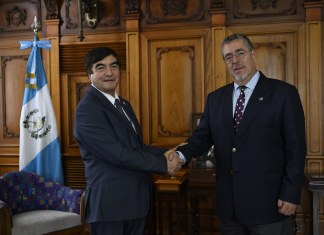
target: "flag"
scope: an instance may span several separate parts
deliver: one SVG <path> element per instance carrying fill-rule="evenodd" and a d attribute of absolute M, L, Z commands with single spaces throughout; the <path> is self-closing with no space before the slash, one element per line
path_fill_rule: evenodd
<path fill-rule="evenodd" d="M 64 183 L 61 153 L 56 121 L 43 64 L 39 48 L 50 49 L 51 46 L 50 41 L 39 41 L 36 33 L 35 32 L 34 41 L 21 41 L 20 44 L 21 45 L 20 49 L 32 48 L 26 68 L 25 88 L 22 109 L 20 119 L 20 139 L 19 162 L 19 170 L 24 171 L 33 172 L 40 175 L 62 184 Z"/>

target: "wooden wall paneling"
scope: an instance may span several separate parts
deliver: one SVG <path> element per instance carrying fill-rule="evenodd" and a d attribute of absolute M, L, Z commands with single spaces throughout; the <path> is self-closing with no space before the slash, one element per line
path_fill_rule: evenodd
<path fill-rule="evenodd" d="M 62 74 L 61 77 L 62 82 L 61 87 L 62 101 L 61 105 L 62 115 L 61 123 L 62 121 L 62 129 L 64 134 L 62 137 L 62 152 L 66 155 L 80 155 L 79 151 L 75 138 L 74 140 L 73 132 L 74 114 L 75 116 L 76 107 L 81 98 L 86 94 L 86 91 L 90 83 L 89 79 L 85 73 L 79 72 L 81 73 L 66 74 Z"/>
<path fill-rule="evenodd" d="M 127 87 L 127 91 L 121 93 L 124 94 L 125 98 L 129 100 L 136 115 L 141 124 L 140 105 L 141 107 L 140 92 L 140 67 L 139 36 L 139 32 L 127 32 L 126 35 L 126 51 L 127 55 L 126 66 L 126 72 L 125 76 L 121 79 L 125 79 Z"/>
<path fill-rule="evenodd" d="M 26 71 L 26 67 L 30 51 L 31 50 L 19 50 L 19 38 L 11 39 L 13 38 L 2 38 L 0 41 L 0 59 L 1 63 L 0 70 L 0 142 L 0 174 L 2 174 L 19 169 L 19 144 L 20 126 L 19 126 L 21 110 L 24 94 Z"/>
<path fill-rule="evenodd" d="M 322 46 L 321 33 L 321 21 L 314 21 L 312 22 L 306 22 L 306 76 L 308 83 L 308 91 L 306 111 L 307 123 L 307 135 L 308 151 L 308 155 L 312 156 L 315 155 L 323 155 L 323 105 L 323 97 L 322 90 L 323 86 L 322 81 L 322 68 L 321 70 L 322 61 L 321 63 L 322 57 L 321 50 Z"/>
<path fill-rule="evenodd" d="M 156 30 L 157 29 L 163 30 L 176 27 L 177 29 L 184 28 L 191 28 L 197 26 L 209 26 L 211 19 L 211 17 L 209 13 L 211 1 L 209 0 L 188 0 L 181 4 L 175 1 L 164 1 L 158 3 L 154 0 L 146 0 L 141 3 L 141 10 L 144 16 L 141 20 L 141 30 L 146 31 L 152 29 Z"/>
<path fill-rule="evenodd" d="M 0 157 L 0 175 L 2 175 L 8 172 L 16 171 L 19 170 L 19 159 L 17 156 L 17 154 L 10 154 L 8 150 L 7 152 L 6 149 L 2 149 L 5 154 L 1 154 Z"/>
<path fill-rule="evenodd" d="M 227 84 L 226 77 L 226 67 L 224 63 L 221 50 L 221 46 L 222 42 L 225 37 L 226 29 L 225 27 L 215 27 L 212 30 L 212 76 L 215 81 L 213 89 L 214 90 L 223 86 Z M 211 92 L 212 90 L 208 91 L 206 92 Z"/>
<path fill-rule="evenodd" d="M 200 30 L 195 30 L 195 35 L 190 31 L 185 30 L 178 32 L 165 31 L 161 32 L 143 33 L 142 47 L 144 48 L 143 53 L 143 66 L 144 74 L 142 74 L 143 83 L 142 88 L 148 89 L 142 91 L 143 106 L 149 109 L 148 113 L 146 109 L 142 111 L 144 138 L 148 144 L 163 146 L 173 146 L 178 144 L 185 140 L 191 133 L 191 116 L 193 112 L 201 112 L 203 109 L 205 98 L 204 86 L 205 82 L 205 73 L 204 69 L 205 57 L 204 47 L 206 30 L 202 29 Z"/>
<path fill-rule="evenodd" d="M 87 89 L 90 84 L 89 79 L 85 73 L 79 72 L 80 73 L 66 74 L 61 74 L 61 89 L 62 101 L 61 105 L 62 119 L 62 144 L 63 162 L 64 170 L 65 184 L 71 187 L 80 188 L 85 188 L 85 183 L 84 166 L 82 161 L 80 155 L 79 149 L 77 143 L 74 138 L 73 133 L 73 128 L 74 116 L 77 104 L 80 100 L 85 94 Z"/>
<path fill-rule="evenodd" d="M 80 156 L 69 156 L 65 155 L 63 159 L 64 171 L 64 177 L 65 185 L 72 188 L 79 189 L 85 189 L 86 187 L 86 181 L 83 162 Z"/>
<path fill-rule="evenodd" d="M 205 94 L 205 96 L 212 91 L 215 90 L 216 85 L 216 81 L 213 72 L 214 74 L 214 67 L 215 67 L 213 55 L 214 49 L 213 32 L 211 29 L 207 29 L 204 35 L 202 47 L 203 55 L 204 60 L 202 65 L 201 65 L 204 72 L 204 77 L 203 90 L 204 88 L 203 94 Z M 204 103 L 202 109 L 203 110 L 205 102 Z M 205 98 L 204 96 L 204 102 L 205 100 L 206 96 Z"/>
<path fill-rule="evenodd" d="M 53 20 L 46 20 L 44 26 L 42 27 L 46 28 L 48 38 L 46 39 L 50 41 L 51 45 L 50 50 L 40 49 L 43 53 L 43 59 L 46 75 L 48 85 L 51 97 L 52 103 L 56 118 L 57 124 L 58 134 L 61 138 L 61 128 L 60 115 L 61 117 L 60 108 L 60 98 L 61 94 L 60 89 L 60 71 L 59 48 L 59 27 L 60 21 L 56 19 Z M 40 40 L 45 40 L 44 38 Z"/>
<path fill-rule="evenodd" d="M 27 32 L 27 33 L 31 31 L 30 25 L 34 22 L 35 15 L 40 21 L 42 19 L 41 10 L 41 1 L 35 1 L 13 0 L 2 0 L 0 3 L 0 7 L 1 11 L 0 16 L 0 32 L 11 33 L 15 34 L 23 32 Z"/>
<path fill-rule="evenodd" d="M 262 24 L 271 22 L 300 21 L 304 19 L 305 12 L 303 6 L 304 0 L 296 0 L 262 1 L 254 1 L 232 0 L 225 1 L 225 6 L 228 11 L 226 17 L 226 21 L 229 26 L 234 25 L 250 24 L 251 23 Z"/>
<path fill-rule="evenodd" d="M 28 58 L 29 55 L 1 55 L 2 78 L 0 86 L 1 86 L 1 105 L 0 116 L 2 124 L 0 127 L 1 132 L 0 139 L 0 146 L 7 146 L 9 145 L 19 147 L 20 121 L 20 116 L 23 98 L 24 94 L 26 71 L 25 71 Z"/>
<path fill-rule="evenodd" d="M 139 21 L 140 17 L 139 10 L 139 2 L 134 1 L 132 2 L 128 2 L 129 9 L 128 13 L 125 17 L 126 33 L 126 49 L 126 64 L 124 70 L 127 73 L 122 76 L 123 84 L 118 88 L 120 88 L 119 92 L 130 102 L 138 120 L 141 124 L 140 108 L 141 104 L 140 95 L 140 44 Z"/>
<path fill-rule="evenodd" d="M 311 173 L 320 173 L 324 172 L 323 156 L 308 156 L 306 160 L 306 173 L 310 174 Z"/>
<path fill-rule="evenodd" d="M 61 129 L 60 116 L 61 116 L 60 109 L 60 98 L 61 94 L 60 89 L 60 75 L 59 71 L 60 67 L 59 54 L 59 41 L 58 37 L 50 37 L 48 40 L 49 40 L 51 44 L 51 48 L 49 50 L 43 49 L 41 49 L 44 66 L 45 71 L 47 80 L 48 87 L 50 94 L 54 111 L 56 118 L 58 134 L 61 139 Z M 46 40 L 48 39 L 40 39 L 42 40 Z"/>

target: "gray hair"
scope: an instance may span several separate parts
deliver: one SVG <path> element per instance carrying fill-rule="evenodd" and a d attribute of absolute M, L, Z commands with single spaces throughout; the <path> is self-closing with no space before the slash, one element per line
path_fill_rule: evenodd
<path fill-rule="evenodd" d="M 229 43 L 233 41 L 238 39 L 243 41 L 243 42 L 245 45 L 249 50 L 253 50 L 254 48 L 252 43 L 248 37 L 244 35 L 240 34 L 234 34 L 230 35 L 225 38 L 224 39 L 221 46 L 222 51 L 223 53 L 223 49 L 224 45 Z"/>

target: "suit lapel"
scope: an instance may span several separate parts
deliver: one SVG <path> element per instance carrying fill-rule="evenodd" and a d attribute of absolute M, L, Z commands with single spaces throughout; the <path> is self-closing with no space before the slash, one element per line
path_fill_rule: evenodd
<path fill-rule="evenodd" d="M 262 108 L 265 104 L 269 98 L 270 94 L 269 90 L 266 85 L 267 83 L 267 79 L 260 71 L 260 77 L 253 92 L 247 105 L 244 112 L 243 117 L 240 124 L 240 129 L 237 133 L 236 135 L 236 139 L 240 138 L 240 136 L 242 136 L 258 113 Z"/>
<path fill-rule="evenodd" d="M 135 135 L 139 138 L 142 143 L 143 143 L 141 129 L 134 112 L 131 107 L 125 100 L 120 97 L 119 97 L 121 101 L 121 104 L 124 110 L 128 116 L 132 121 L 134 125 L 134 128 L 132 126 L 132 130 Z M 133 129 L 135 128 L 135 130 Z"/>
<path fill-rule="evenodd" d="M 143 142 L 140 136 L 141 134 L 142 133 L 138 132 L 139 134 L 138 136 L 130 122 L 121 114 L 109 100 L 95 88 L 91 86 L 90 85 L 89 92 L 91 93 L 97 97 L 102 105 L 104 106 L 104 110 L 107 112 L 108 116 L 114 115 L 115 117 L 116 115 L 117 120 L 122 120 L 121 123 L 122 121 L 124 126 L 125 124 L 129 132 L 136 138 L 140 137 L 139 138 L 142 144 Z M 129 106 L 124 104 L 126 103 L 122 98 L 121 100 L 121 104 L 127 115 L 133 120 L 134 120 L 133 117 L 134 116 L 133 111 L 129 108 L 127 107 Z M 136 128 L 136 132 L 138 130 L 137 126 Z"/>

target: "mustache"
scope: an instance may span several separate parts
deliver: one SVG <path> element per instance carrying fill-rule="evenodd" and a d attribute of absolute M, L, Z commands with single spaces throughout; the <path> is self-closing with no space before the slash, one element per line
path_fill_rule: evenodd
<path fill-rule="evenodd" d="M 240 69 L 245 67 L 243 64 L 239 63 L 233 65 L 233 70 Z"/>
<path fill-rule="evenodd" d="M 116 80 L 116 78 L 112 76 L 104 76 L 102 79 L 102 81 L 111 81 Z"/>

